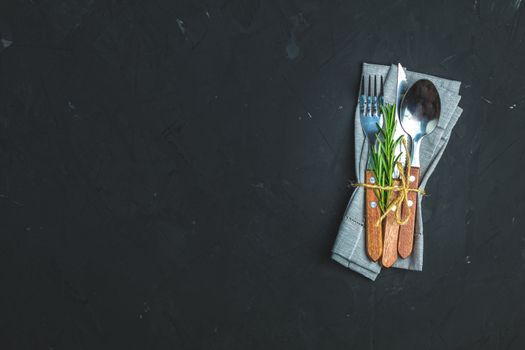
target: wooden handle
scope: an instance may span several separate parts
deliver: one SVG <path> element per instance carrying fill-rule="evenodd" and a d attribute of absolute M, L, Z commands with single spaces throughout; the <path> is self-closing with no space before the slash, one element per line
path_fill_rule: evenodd
<path fill-rule="evenodd" d="M 402 212 L 402 217 L 404 218 L 408 215 L 410 215 L 408 222 L 400 228 L 399 234 L 398 249 L 399 255 L 403 258 L 407 258 L 411 254 L 413 249 L 414 233 L 417 204 L 417 192 L 409 192 L 407 196 L 408 204 L 411 206 L 407 206 L 406 202 L 403 203 Z M 412 167 L 410 170 L 410 175 L 408 181 L 410 188 L 415 189 L 419 187 L 419 181 L 420 169 L 416 167 Z"/>
<path fill-rule="evenodd" d="M 384 243 L 382 259 L 381 263 L 384 267 L 389 268 L 394 264 L 398 257 L 397 250 L 399 229 L 400 227 L 396 219 L 395 208 L 391 208 L 394 209 L 389 212 L 384 221 Z M 396 199 L 398 195 L 398 192 L 392 192 L 388 201 L 392 201 Z M 400 180 L 394 180 L 393 183 L 394 186 L 400 186 Z"/>
<path fill-rule="evenodd" d="M 377 225 L 376 224 L 381 215 L 378 199 L 373 189 L 365 188 L 365 203 L 366 211 L 365 209 L 366 221 L 366 231 L 367 253 L 371 260 L 376 261 L 381 257 L 383 244 L 382 241 L 382 229 L 381 224 Z M 373 184 L 376 182 L 372 170 L 365 170 L 365 178 L 366 184 Z"/>

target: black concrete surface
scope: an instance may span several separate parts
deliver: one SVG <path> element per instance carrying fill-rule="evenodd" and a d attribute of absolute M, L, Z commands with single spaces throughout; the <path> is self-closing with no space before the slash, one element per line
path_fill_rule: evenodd
<path fill-rule="evenodd" d="M 0 5 L 0 29 L 3 38 L 0 65 L 0 349 L 525 349 L 524 129 L 525 125 L 525 4 L 521 0 L 423 1 L 99 1 L 3 0 Z M 352 118 L 362 61 L 386 64 L 401 62 L 410 69 L 462 81 L 462 114 L 446 152 L 427 188 L 430 195 L 424 200 L 425 254 L 424 272 L 384 271 L 374 283 L 330 260 L 330 251 L 354 181 Z"/>

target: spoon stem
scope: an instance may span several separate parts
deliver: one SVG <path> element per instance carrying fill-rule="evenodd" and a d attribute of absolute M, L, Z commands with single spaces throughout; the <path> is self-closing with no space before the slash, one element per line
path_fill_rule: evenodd
<path fill-rule="evenodd" d="M 410 157 L 412 167 L 420 167 L 420 150 L 421 138 L 417 139 L 416 139 L 412 137 L 411 140 L 412 140 L 411 145 L 411 159 Z"/>

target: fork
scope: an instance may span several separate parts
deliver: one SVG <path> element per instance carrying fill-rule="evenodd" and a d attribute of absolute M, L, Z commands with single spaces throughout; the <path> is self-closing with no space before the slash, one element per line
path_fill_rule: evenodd
<path fill-rule="evenodd" d="M 383 76 L 380 77 L 380 91 L 378 96 L 377 91 L 377 76 L 374 74 L 374 86 L 373 95 L 371 92 L 372 82 L 370 74 L 368 77 L 368 94 L 365 94 L 365 80 L 364 75 L 361 80 L 361 91 L 359 99 L 360 117 L 361 125 L 369 143 L 370 149 L 373 149 L 382 124 L 382 113 L 380 108 L 383 104 Z M 376 261 L 381 257 L 383 248 L 382 225 L 376 225 L 377 222 L 381 215 L 378 199 L 374 190 L 370 188 L 365 188 L 366 239 L 367 247 L 367 253 L 371 260 Z M 372 168 L 372 157 L 369 155 L 365 172 L 365 184 L 375 184 L 376 180 Z"/>

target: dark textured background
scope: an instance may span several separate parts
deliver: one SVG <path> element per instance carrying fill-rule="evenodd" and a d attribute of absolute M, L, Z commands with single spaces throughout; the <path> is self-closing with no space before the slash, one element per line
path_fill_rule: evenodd
<path fill-rule="evenodd" d="M 0 3 L 0 29 L 5 40 L 12 38 L 13 44 L 0 52 L 0 349 L 523 349 L 525 345 L 525 262 L 524 203 L 525 51 L 525 5 L 521 0 L 425 1 L 73 1 L 32 0 Z M 388 270 L 374 283 L 330 261 L 330 251 L 354 181 L 352 117 L 362 61 L 387 64 L 401 62 L 410 69 L 463 81 L 461 106 L 465 109 L 443 158 L 427 188 L 431 195 L 425 199 L 425 267 L 422 273 Z"/>

